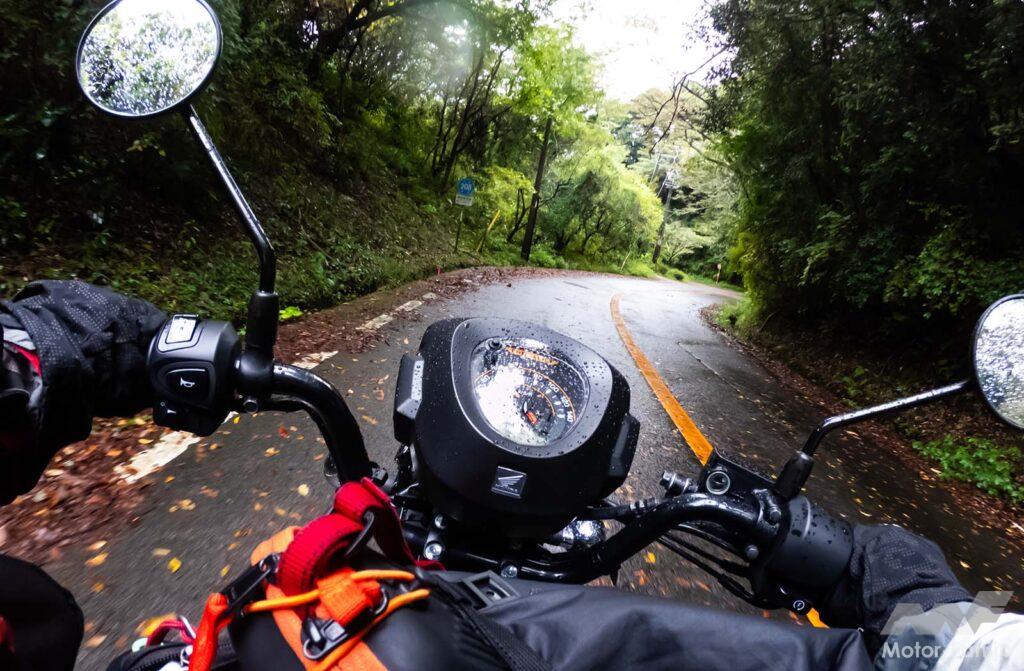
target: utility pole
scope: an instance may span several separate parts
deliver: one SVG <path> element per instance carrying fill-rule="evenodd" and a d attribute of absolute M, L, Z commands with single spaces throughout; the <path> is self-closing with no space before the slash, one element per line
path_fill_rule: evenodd
<path fill-rule="evenodd" d="M 667 189 L 667 195 L 665 201 L 663 213 L 663 220 L 660 225 L 657 242 L 652 255 L 652 264 L 656 266 L 660 257 L 664 241 L 667 223 L 670 213 L 671 201 L 675 185 L 673 179 L 673 172 L 670 171 L 666 176 L 664 185 Z"/>
<path fill-rule="evenodd" d="M 536 175 L 533 194 L 521 249 L 521 258 L 528 262 L 530 257 L 538 214 L 540 202 L 540 195 L 546 162 L 549 143 L 553 122 L 553 116 L 548 116 L 543 137 L 543 142 Z"/>

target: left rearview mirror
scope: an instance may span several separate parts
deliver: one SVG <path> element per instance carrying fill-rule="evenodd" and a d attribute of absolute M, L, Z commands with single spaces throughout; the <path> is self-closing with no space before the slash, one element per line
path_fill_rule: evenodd
<path fill-rule="evenodd" d="M 1024 295 L 1013 295 L 1001 299 L 988 308 L 977 324 L 974 338 L 973 361 L 978 387 L 986 402 L 996 415 L 1015 428 L 1024 429 Z"/>
<path fill-rule="evenodd" d="M 116 0 L 101 10 L 86 29 L 79 45 L 76 66 L 79 84 L 90 102 L 103 111 L 116 116 L 138 118 L 154 116 L 171 110 L 188 101 L 204 87 L 214 70 L 221 48 L 221 29 L 214 13 L 204 0 Z"/>

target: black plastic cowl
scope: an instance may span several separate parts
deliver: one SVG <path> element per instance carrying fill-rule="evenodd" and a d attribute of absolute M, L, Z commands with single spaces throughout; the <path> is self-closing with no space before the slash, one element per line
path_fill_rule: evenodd
<path fill-rule="evenodd" d="M 533 324 L 503 318 L 449 319 L 429 326 L 417 353 L 403 356 L 396 388 L 394 423 L 396 439 L 413 448 L 418 479 L 436 510 L 480 532 L 510 537 L 543 538 L 564 527 L 572 518 L 619 487 L 630 470 L 640 425 L 629 413 L 630 389 L 622 375 L 596 353 L 567 336 Z M 490 338 L 520 338 L 539 340 L 557 349 L 575 367 L 586 374 L 590 396 L 571 431 L 546 446 L 522 446 L 496 433 L 483 418 L 473 395 L 469 362 L 472 349 Z"/>

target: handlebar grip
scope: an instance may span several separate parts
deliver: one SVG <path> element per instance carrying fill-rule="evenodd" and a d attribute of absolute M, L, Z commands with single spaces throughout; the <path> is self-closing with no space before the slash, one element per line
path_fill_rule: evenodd
<path fill-rule="evenodd" d="M 852 524 L 836 518 L 804 496 L 799 496 L 789 501 L 779 542 L 770 553 L 764 566 L 769 572 L 789 583 L 793 583 L 816 590 L 833 586 L 840 579 L 847 569 L 853 548 Z"/>

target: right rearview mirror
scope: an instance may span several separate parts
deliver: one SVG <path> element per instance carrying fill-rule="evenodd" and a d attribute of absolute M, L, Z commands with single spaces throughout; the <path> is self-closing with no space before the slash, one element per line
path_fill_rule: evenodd
<path fill-rule="evenodd" d="M 989 307 L 979 321 L 975 330 L 973 361 L 978 387 L 987 404 L 997 416 L 1015 428 L 1024 429 L 1024 295 L 1013 295 L 1002 298 Z"/>

